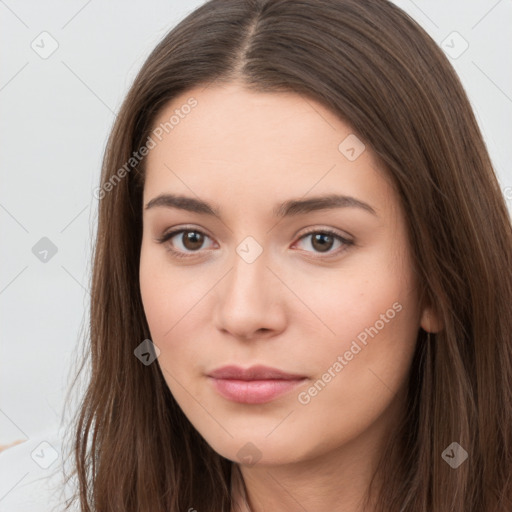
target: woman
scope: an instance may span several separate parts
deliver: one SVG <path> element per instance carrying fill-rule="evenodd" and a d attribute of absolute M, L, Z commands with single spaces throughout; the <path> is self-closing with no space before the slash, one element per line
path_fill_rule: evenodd
<path fill-rule="evenodd" d="M 510 217 L 468 99 L 451 65 L 432 39 L 400 9 L 385 0 L 211 0 L 192 13 L 165 37 L 144 64 L 123 104 L 111 134 L 96 195 L 100 202 L 92 287 L 90 349 L 92 374 L 76 424 L 75 454 L 81 509 L 102 511 L 341 510 L 348 512 L 506 511 L 512 509 L 512 274 L 512 241 Z"/>

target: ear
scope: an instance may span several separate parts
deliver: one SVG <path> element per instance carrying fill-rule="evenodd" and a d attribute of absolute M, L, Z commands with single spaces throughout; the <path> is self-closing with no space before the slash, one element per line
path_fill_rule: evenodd
<path fill-rule="evenodd" d="M 427 332 L 436 333 L 443 330 L 444 326 L 442 321 L 439 315 L 435 312 L 433 307 L 429 306 L 425 306 L 422 312 L 420 323 L 421 328 Z"/>

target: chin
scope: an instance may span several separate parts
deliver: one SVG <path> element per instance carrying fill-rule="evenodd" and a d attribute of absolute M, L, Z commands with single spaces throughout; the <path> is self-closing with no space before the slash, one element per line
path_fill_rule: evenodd
<path fill-rule="evenodd" d="M 232 431 L 233 438 L 225 436 L 220 440 L 205 439 L 213 450 L 223 457 L 243 466 L 263 465 L 267 466 L 289 464 L 301 461 L 309 458 L 314 457 L 314 447 L 309 447 L 304 444 L 303 440 L 308 437 L 304 434 L 296 436 L 290 436 L 288 432 L 284 431 L 284 434 L 278 435 L 273 434 L 267 435 L 270 430 L 260 434 L 253 430 L 246 435 L 237 435 Z"/>

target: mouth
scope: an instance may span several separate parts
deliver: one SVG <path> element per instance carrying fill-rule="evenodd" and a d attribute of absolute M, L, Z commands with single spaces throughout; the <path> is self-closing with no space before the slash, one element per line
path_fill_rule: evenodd
<path fill-rule="evenodd" d="M 307 378 L 302 375 L 288 373 L 278 369 L 264 366 L 254 366 L 246 369 L 235 366 L 225 366 L 209 373 L 208 378 L 214 388 L 220 395 L 229 400 L 234 402 L 248 404 L 260 404 L 269 402 L 278 397 L 290 391 L 304 382 Z"/>

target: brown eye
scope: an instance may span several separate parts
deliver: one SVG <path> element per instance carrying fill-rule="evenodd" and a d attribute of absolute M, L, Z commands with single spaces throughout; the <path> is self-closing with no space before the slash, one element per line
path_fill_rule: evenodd
<path fill-rule="evenodd" d="M 320 252 L 324 252 L 329 251 L 332 247 L 334 243 L 334 237 L 328 234 L 322 233 L 317 233 L 312 235 L 311 244 L 314 249 Z"/>
<path fill-rule="evenodd" d="M 319 254 L 325 254 L 328 256 L 333 256 L 339 254 L 350 246 L 355 244 L 353 241 L 345 238 L 333 231 L 327 230 L 317 230 L 304 234 L 299 240 L 298 242 L 311 248 L 305 248 L 306 252 L 311 252 Z M 305 242 L 309 239 L 309 243 Z"/>
<path fill-rule="evenodd" d="M 156 240 L 160 243 L 168 245 L 168 250 L 177 256 L 192 256 L 196 253 L 200 253 L 207 239 L 211 239 L 206 234 L 196 229 L 179 229 L 166 234 Z"/>
<path fill-rule="evenodd" d="M 184 247 L 188 250 L 194 251 L 195 250 L 200 249 L 204 242 L 204 238 L 205 238 L 203 234 L 196 231 L 183 231 L 182 238 L 182 242 Z"/>

